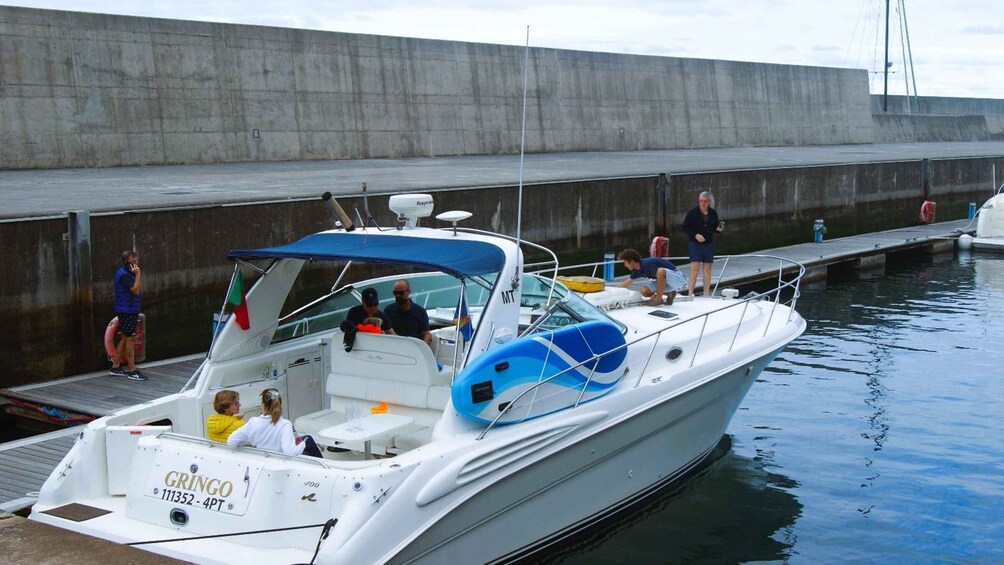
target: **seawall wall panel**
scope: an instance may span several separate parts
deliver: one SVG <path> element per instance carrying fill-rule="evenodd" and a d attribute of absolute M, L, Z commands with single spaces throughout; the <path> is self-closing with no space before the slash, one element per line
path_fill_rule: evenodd
<path fill-rule="evenodd" d="M 16 8 L 0 6 L 0 123 L 7 135 L 0 139 L 0 168 L 50 168 L 242 161 L 367 158 L 518 153 L 520 144 L 524 52 L 522 47 Z M 587 52 L 536 48 L 530 50 L 526 140 L 528 152 L 629 150 L 727 146 L 868 143 L 874 141 L 866 71 Z"/>

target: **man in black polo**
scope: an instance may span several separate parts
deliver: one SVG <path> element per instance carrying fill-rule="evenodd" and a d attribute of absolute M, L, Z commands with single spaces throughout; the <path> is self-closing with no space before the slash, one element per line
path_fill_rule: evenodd
<path fill-rule="evenodd" d="M 395 332 L 392 327 L 390 318 L 383 312 L 379 311 L 379 299 L 377 291 L 373 288 L 365 288 L 361 294 L 361 304 L 354 306 L 349 309 L 346 319 L 351 323 L 353 327 L 363 323 L 367 318 L 373 317 L 377 317 L 381 319 L 381 330 L 387 334 L 394 334 Z"/>
<path fill-rule="evenodd" d="M 394 332 L 398 335 L 418 338 L 431 345 L 431 338 L 428 314 L 425 309 L 410 300 L 410 286 L 408 282 L 402 279 L 395 282 L 393 289 L 395 302 L 385 308 L 385 312 L 390 321 Z"/>

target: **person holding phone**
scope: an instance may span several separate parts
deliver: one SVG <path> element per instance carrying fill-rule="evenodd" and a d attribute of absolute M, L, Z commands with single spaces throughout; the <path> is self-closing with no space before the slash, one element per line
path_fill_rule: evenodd
<path fill-rule="evenodd" d="M 135 345 L 137 328 L 140 311 L 141 270 L 138 264 L 138 255 L 135 251 L 127 250 L 121 254 L 121 264 L 113 277 L 114 301 L 114 308 L 119 324 L 119 331 L 125 336 L 116 346 L 116 353 L 109 373 L 114 376 L 126 376 L 129 380 L 144 381 L 148 378 L 143 375 L 135 365 Z M 121 366 L 121 361 L 123 354 L 127 362 L 127 369 Z"/>
<path fill-rule="evenodd" d="M 709 191 L 702 191 L 698 199 L 698 205 L 687 213 L 683 222 L 683 230 L 688 236 L 688 254 L 690 261 L 690 273 L 688 283 L 688 294 L 693 296 L 698 272 L 702 270 L 703 296 L 710 296 L 711 290 L 711 273 L 714 254 L 713 249 L 713 238 L 715 233 L 721 233 L 724 229 L 724 222 L 720 221 L 717 213 L 713 207 L 713 198 Z"/>

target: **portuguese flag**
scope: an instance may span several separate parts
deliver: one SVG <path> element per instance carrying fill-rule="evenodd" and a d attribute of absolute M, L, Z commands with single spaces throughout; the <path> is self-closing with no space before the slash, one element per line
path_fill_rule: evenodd
<path fill-rule="evenodd" d="M 234 281 L 226 303 L 232 306 L 232 311 L 237 323 L 242 330 L 249 330 L 250 324 L 247 307 L 246 294 L 244 289 L 241 270 L 237 269 L 235 274 Z"/>

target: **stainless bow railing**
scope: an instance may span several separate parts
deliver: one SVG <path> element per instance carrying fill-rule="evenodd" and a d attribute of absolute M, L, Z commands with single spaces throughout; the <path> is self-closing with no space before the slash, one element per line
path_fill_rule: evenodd
<path fill-rule="evenodd" d="M 769 255 L 752 254 L 733 257 L 778 260 L 777 284 L 774 289 L 761 293 L 751 293 L 741 299 L 729 300 L 727 304 L 713 310 L 675 321 L 672 325 L 650 333 L 602 353 L 594 354 L 587 359 L 540 380 L 536 383 L 520 392 L 513 400 L 508 403 L 476 439 L 481 441 L 503 416 L 513 410 L 524 396 L 559 377 L 589 364 L 594 363 L 573 407 L 577 407 L 581 403 L 582 398 L 592 379 L 596 367 L 601 359 L 645 340 L 654 338 L 646 361 L 633 387 L 638 387 L 650 364 L 661 334 L 671 329 L 675 330 L 685 325 L 701 321 L 701 330 L 688 367 L 693 367 L 707 328 L 707 323 L 711 316 L 739 307 L 743 309 L 728 349 L 732 351 L 748 310 L 750 302 L 754 300 L 762 300 L 773 295 L 773 303 L 767 321 L 764 325 L 764 337 L 768 333 L 775 311 L 781 303 L 781 296 L 787 290 L 791 290 L 791 296 L 782 303 L 790 308 L 786 324 L 790 322 L 800 293 L 799 287 L 801 279 L 805 273 L 805 267 L 797 262 L 781 257 Z M 610 262 L 599 262 L 561 268 L 556 271 L 577 270 L 592 267 L 597 268 Z M 731 256 L 726 256 L 722 270 L 716 278 L 715 290 L 726 272 Z M 786 271 L 796 274 L 791 280 L 785 281 L 784 276 Z M 532 402 L 527 407 L 532 406 Z"/>

